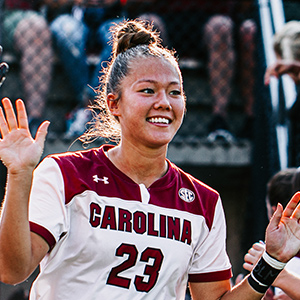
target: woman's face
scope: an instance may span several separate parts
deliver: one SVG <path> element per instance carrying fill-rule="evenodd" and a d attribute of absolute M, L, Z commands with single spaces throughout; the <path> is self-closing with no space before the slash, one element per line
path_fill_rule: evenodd
<path fill-rule="evenodd" d="M 133 62 L 130 66 L 129 74 L 123 80 L 121 86 L 121 99 L 116 103 L 110 102 L 111 109 L 113 114 L 118 117 L 121 126 L 122 136 L 122 141 L 153 148 L 165 146 L 170 142 L 181 125 L 185 109 L 185 103 L 182 85 L 179 75 L 175 67 L 165 60 L 160 58 L 150 57 L 148 58 L 140 58 Z M 108 97 L 115 97 L 112 94 Z"/>

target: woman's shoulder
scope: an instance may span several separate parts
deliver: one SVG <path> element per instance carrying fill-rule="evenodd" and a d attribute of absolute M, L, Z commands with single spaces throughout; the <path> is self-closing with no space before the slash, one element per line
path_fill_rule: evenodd
<path fill-rule="evenodd" d="M 212 197 L 217 199 L 219 197 L 219 193 L 214 189 L 202 181 L 186 171 L 179 167 L 175 164 L 171 162 L 170 163 L 170 167 L 174 173 L 175 173 L 182 185 L 187 186 L 194 190 L 198 193 L 202 193 L 203 195 L 207 195 L 208 197 Z"/>
<path fill-rule="evenodd" d="M 56 153 L 47 155 L 43 160 L 47 161 L 50 159 L 54 160 L 58 164 L 61 169 L 87 170 L 93 165 L 104 163 L 103 160 L 104 153 L 101 148 L 92 148 L 87 150 L 71 151 L 64 152 L 60 153 Z"/>

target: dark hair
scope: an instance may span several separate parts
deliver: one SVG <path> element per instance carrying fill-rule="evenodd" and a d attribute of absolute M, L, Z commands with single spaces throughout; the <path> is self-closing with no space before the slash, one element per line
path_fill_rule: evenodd
<path fill-rule="evenodd" d="M 121 85 L 122 81 L 129 73 L 131 69 L 131 63 L 142 57 L 155 57 L 164 59 L 174 66 L 178 74 L 182 83 L 182 75 L 174 51 L 169 50 L 161 45 L 161 40 L 158 32 L 154 31 L 152 25 L 147 22 L 138 19 L 123 22 L 112 27 L 111 30 L 113 34 L 113 47 L 112 58 L 107 68 L 103 69 L 104 74 L 100 81 L 99 94 L 92 109 L 98 113 L 94 115 L 94 125 L 79 139 L 86 142 L 92 141 L 100 136 L 118 142 L 120 138 L 120 128 L 118 120 L 111 114 L 106 102 L 106 98 L 109 93 L 115 93 L 118 97 L 113 101 L 118 101 L 121 97 Z"/>
<path fill-rule="evenodd" d="M 271 206 L 277 206 L 278 203 L 281 203 L 285 207 L 294 193 L 300 190 L 300 168 L 289 168 L 280 171 L 273 176 L 269 181 L 267 185 L 267 190 L 268 198 L 270 202 Z"/>

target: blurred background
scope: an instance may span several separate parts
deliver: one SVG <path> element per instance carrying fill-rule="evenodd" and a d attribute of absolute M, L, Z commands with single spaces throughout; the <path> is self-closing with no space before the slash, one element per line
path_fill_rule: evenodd
<path fill-rule="evenodd" d="M 161 34 L 165 46 L 176 51 L 182 71 L 187 102 L 187 110 L 183 125 L 169 147 L 168 157 L 180 167 L 220 192 L 227 220 L 227 248 L 233 267 L 234 277 L 242 271 L 243 256 L 251 245 L 264 237 L 267 220 L 265 204 L 266 183 L 274 173 L 289 166 L 299 166 L 299 152 L 296 146 L 300 139 L 300 126 L 291 130 L 290 110 L 295 103 L 297 88 L 289 78 L 273 79 L 267 87 L 264 83 L 264 73 L 268 65 L 275 61 L 272 40 L 275 31 L 281 28 L 285 22 L 300 19 L 300 2 L 296 0 L 262 0 L 258 1 L 242 0 L 231 1 L 167 0 L 87 1 L 71 0 L 20 1 L 2 0 L 0 14 L 0 44 L 4 47 L 1 60 L 9 64 L 9 71 L 0 90 L 1 98 L 8 97 L 12 100 L 22 98 L 27 105 L 31 130 L 35 132 L 39 123 L 47 118 L 51 124 L 43 155 L 98 146 L 106 142 L 100 138 L 87 146 L 75 140 L 89 117 L 84 111 L 87 105 L 93 103 L 99 75 L 99 65 L 104 65 L 109 58 L 105 52 L 109 33 L 106 21 L 118 22 L 126 18 L 140 18 L 153 24 Z M 38 269 L 26 282 L 16 286 L 0 285 L 0 300 L 26 299 L 31 284 L 37 274 Z M 1 198 L 4 192 L 6 169 L 0 164 Z M 74 19 L 81 27 L 82 31 L 72 29 Z M 81 36 L 71 36 L 72 30 Z"/>

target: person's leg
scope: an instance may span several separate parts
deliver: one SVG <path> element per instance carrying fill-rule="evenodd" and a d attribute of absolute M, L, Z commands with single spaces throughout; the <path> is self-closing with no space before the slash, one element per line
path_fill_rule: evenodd
<path fill-rule="evenodd" d="M 255 68 L 255 37 L 257 29 L 256 23 L 252 20 L 245 20 L 241 25 L 239 31 L 239 46 L 240 68 L 240 83 L 242 95 L 245 102 L 245 111 L 246 115 L 252 117 L 253 115 L 254 92 L 255 78 L 254 74 Z"/>
<path fill-rule="evenodd" d="M 88 85 L 89 69 L 86 57 L 86 43 L 88 32 L 87 26 L 82 22 L 69 15 L 62 15 L 58 17 L 51 23 L 50 28 L 53 34 L 55 45 L 62 64 L 72 87 L 81 106 L 83 90 Z"/>
<path fill-rule="evenodd" d="M 20 74 L 24 89 L 24 97 L 26 102 L 28 114 L 30 119 L 36 119 L 40 120 L 42 118 L 47 96 L 50 86 L 52 73 L 53 53 L 51 35 L 49 28 L 45 19 L 40 15 L 34 12 L 31 12 L 24 15 L 24 17 L 17 25 L 14 35 L 14 40 L 17 50 L 21 55 L 21 74 Z"/>
<path fill-rule="evenodd" d="M 244 21 L 241 25 L 239 29 L 239 84 L 241 93 L 244 103 L 245 117 L 244 124 L 238 134 L 240 138 L 252 138 L 253 134 L 254 112 L 254 100 L 255 78 L 254 74 L 255 70 L 255 38 L 257 30 L 257 24 L 252 20 L 249 19 Z"/>
<path fill-rule="evenodd" d="M 217 15 L 210 18 L 206 24 L 204 30 L 204 39 L 208 52 L 208 70 L 211 93 L 214 102 L 213 105 L 213 115 L 216 122 L 212 122 L 210 130 L 211 131 L 218 129 L 228 129 L 225 123 L 225 120 L 227 116 L 227 107 L 232 91 L 232 80 L 234 75 L 235 59 L 235 55 L 233 41 L 233 22 L 228 16 Z"/>

